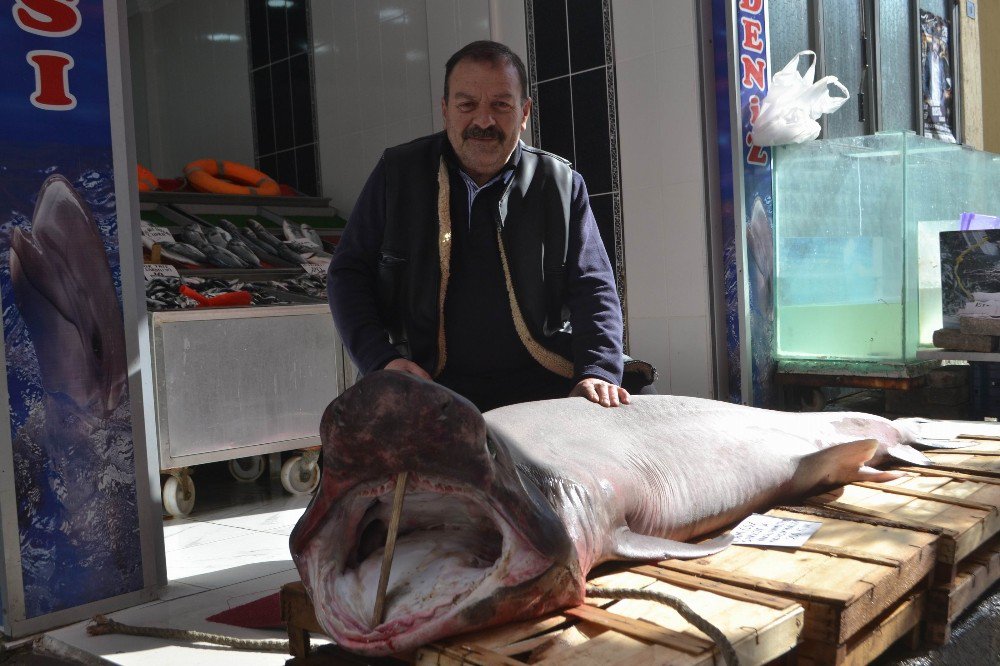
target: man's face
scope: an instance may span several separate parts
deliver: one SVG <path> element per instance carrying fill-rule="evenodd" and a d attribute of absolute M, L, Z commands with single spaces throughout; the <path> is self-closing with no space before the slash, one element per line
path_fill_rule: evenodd
<path fill-rule="evenodd" d="M 481 185 L 497 173 L 509 158 L 526 126 L 532 100 L 522 97 L 522 90 L 516 68 L 509 64 L 495 65 L 487 61 L 462 60 L 453 67 L 449 81 L 449 99 L 442 99 L 442 110 L 447 135 L 465 171 Z"/>

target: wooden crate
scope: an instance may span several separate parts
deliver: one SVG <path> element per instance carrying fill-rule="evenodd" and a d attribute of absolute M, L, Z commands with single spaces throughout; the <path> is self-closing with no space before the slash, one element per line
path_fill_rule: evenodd
<path fill-rule="evenodd" d="M 814 643 L 804 644 L 798 653 L 798 666 L 826 666 L 833 663 L 842 666 L 863 666 L 870 663 L 901 638 L 910 637 L 909 647 L 916 648 L 919 642 L 919 626 L 925 611 L 927 592 L 921 592 L 904 599 L 877 620 L 843 644 L 836 646 Z"/>
<path fill-rule="evenodd" d="M 809 504 L 860 516 L 888 521 L 917 530 L 930 530 L 941 535 L 936 554 L 940 563 L 935 573 L 935 583 L 948 584 L 956 578 L 959 563 L 1000 531 L 1000 478 L 978 476 L 956 471 L 916 467 L 903 469 L 911 475 L 885 483 L 856 483 L 809 499 Z"/>
<path fill-rule="evenodd" d="M 713 643 L 671 609 L 657 602 L 628 600 L 618 601 L 594 598 L 589 604 L 551 615 L 456 637 L 419 649 L 415 653 L 377 661 L 386 664 L 511 666 L 538 663 L 547 665 L 633 663 L 693 666 L 713 664 L 719 655 Z M 675 595 L 724 632 L 733 644 L 742 666 L 767 663 L 795 649 L 802 629 L 802 606 L 792 601 L 650 566 L 640 566 L 594 579 L 591 585 L 651 590 Z M 310 634 L 322 633 L 302 583 L 290 583 L 281 588 L 282 611 L 291 641 L 292 666 L 322 666 L 326 664 L 369 663 L 363 659 L 326 646 L 309 654 Z"/>
<path fill-rule="evenodd" d="M 935 585 L 928 594 L 928 605 L 926 623 L 926 637 L 929 643 L 941 646 L 949 640 L 953 623 L 958 616 L 1000 579 L 1000 537 L 995 537 L 959 564 L 958 572 L 954 580 L 942 585 Z"/>
<path fill-rule="evenodd" d="M 936 469 L 954 471 L 978 476 L 1000 478 L 1000 445 L 997 441 L 981 440 L 968 440 L 969 445 L 960 449 L 945 449 L 924 451 L 933 462 Z"/>
<path fill-rule="evenodd" d="M 596 598 L 587 604 L 541 619 L 518 623 L 455 638 L 419 649 L 414 662 L 421 666 L 479 666 L 539 664 L 558 666 L 591 664 L 708 665 L 718 663 L 718 651 L 707 637 L 684 620 L 673 609 L 654 601 L 624 600 L 607 602 Z M 670 594 L 680 598 L 696 612 L 723 631 L 733 644 L 741 665 L 766 664 L 796 647 L 802 628 L 802 607 L 791 600 L 735 587 L 653 566 L 635 566 L 624 572 L 600 577 L 590 582 L 600 586 L 650 590 Z"/>
<path fill-rule="evenodd" d="M 859 520 L 850 516 L 803 509 L 773 509 L 767 515 L 823 522 L 822 526 L 802 548 L 792 549 L 734 546 L 709 557 L 689 561 L 669 560 L 659 563 L 660 567 L 796 600 L 806 608 L 803 641 L 798 654 L 825 664 L 849 663 L 859 644 L 866 643 L 866 655 L 879 646 L 870 640 L 877 631 L 884 648 L 913 628 L 923 609 L 918 603 L 906 601 L 925 584 L 936 563 L 937 534 L 926 531 L 918 531 L 876 520 Z"/>

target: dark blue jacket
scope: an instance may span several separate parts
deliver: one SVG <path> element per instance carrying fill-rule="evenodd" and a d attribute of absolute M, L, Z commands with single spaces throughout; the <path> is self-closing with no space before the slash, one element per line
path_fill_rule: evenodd
<path fill-rule="evenodd" d="M 508 203 L 520 222 L 546 216 L 537 197 L 508 198 L 511 187 L 498 182 L 495 192 L 477 195 L 475 204 L 466 209 L 456 188 L 463 188 L 453 153 L 442 133 L 388 150 L 369 178 L 357 202 L 330 267 L 328 286 L 330 307 L 343 342 L 361 373 L 368 373 L 403 355 L 390 341 L 385 307 L 385 245 L 387 205 L 398 212 L 397 223 L 405 219 L 406 231 L 412 226 L 418 241 L 407 241 L 417 256 L 402 259 L 414 262 L 409 275 L 410 293 L 397 300 L 419 308 L 408 333 L 412 359 L 434 376 L 443 370 L 448 349 L 468 348 L 471 341 L 454 339 L 465 327 L 454 318 L 468 318 L 470 331 L 482 317 L 474 308 L 448 309 L 448 343 L 436 309 L 425 308 L 439 288 L 451 298 L 459 297 L 438 265 L 441 255 L 447 265 L 451 248 L 440 249 L 439 232 L 445 224 L 471 224 L 484 216 L 479 196 L 500 204 L 496 217 L 501 249 L 506 248 L 507 284 L 517 295 L 504 310 L 528 327 L 520 326 L 519 335 L 537 361 L 555 373 L 578 380 L 589 376 L 620 384 L 622 369 L 622 320 L 612 270 L 592 213 L 583 179 L 559 158 L 520 144 L 505 169 L 513 169 L 512 186 L 526 190 L 542 176 L 539 162 L 565 169 L 571 186 L 564 237 L 565 275 L 558 278 L 569 326 L 552 326 L 551 317 L 538 317 L 534 305 L 543 297 L 522 268 L 524 252 L 546 253 L 504 236 L 519 225 L 505 223 Z M 441 160 L 446 186 L 451 185 L 450 220 L 438 220 L 437 210 L 429 210 L 439 194 L 438 177 L 426 156 Z M 570 362 L 556 369 L 542 356 L 553 351 Z M 413 174 L 402 186 L 395 182 L 398 173 Z M 490 340 L 482 340 L 483 355 L 491 354 Z M 483 307 L 496 308 L 497 302 L 486 300 Z M 529 151 L 527 160 L 521 160 L 522 151 Z"/>

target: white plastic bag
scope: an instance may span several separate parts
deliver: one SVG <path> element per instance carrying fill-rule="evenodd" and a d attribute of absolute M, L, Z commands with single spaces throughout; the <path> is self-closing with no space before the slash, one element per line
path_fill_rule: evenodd
<path fill-rule="evenodd" d="M 814 82 L 815 66 L 815 53 L 807 50 L 800 52 L 788 62 L 784 68 L 773 76 L 767 93 L 753 126 L 752 132 L 753 144 L 760 146 L 768 146 L 803 142 L 814 139 L 819 135 L 821 129 L 817 119 L 823 114 L 837 111 L 850 97 L 848 90 L 832 74 Z M 799 74 L 799 65 L 802 57 L 811 57 L 812 61 L 804 74 Z M 833 96 L 830 92 L 839 91 L 844 96 Z"/>

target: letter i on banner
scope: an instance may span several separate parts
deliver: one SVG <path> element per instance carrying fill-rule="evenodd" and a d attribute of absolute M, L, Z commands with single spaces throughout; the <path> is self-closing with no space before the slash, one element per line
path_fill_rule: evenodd
<path fill-rule="evenodd" d="M 56 111 L 73 110 L 78 102 L 69 91 L 69 71 L 74 65 L 73 58 L 64 52 L 45 49 L 28 51 L 26 58 L 35 71 L 35 90 L 30 96 L 31 104 L 40 109 Z M 76 34 L 82 23 L 81 15 L 77 6 L 79 0 L 17 0 L 11 9 L 17 25 L 26 32 L 44 37 L 63 38 Z"/>
<path fill-rule="evenodd" d="M 75 109 L 78 100 L 69 92 L 69 81 L 68 72 L 74 65 L 73 58 L 62 52 L 43 50 L 36 50 L 27 53 L 27 60 L 35 68 L 35 92 L 31 94 L 30 101 L 36 108 L 55 111 L 63 111 Z"/>

